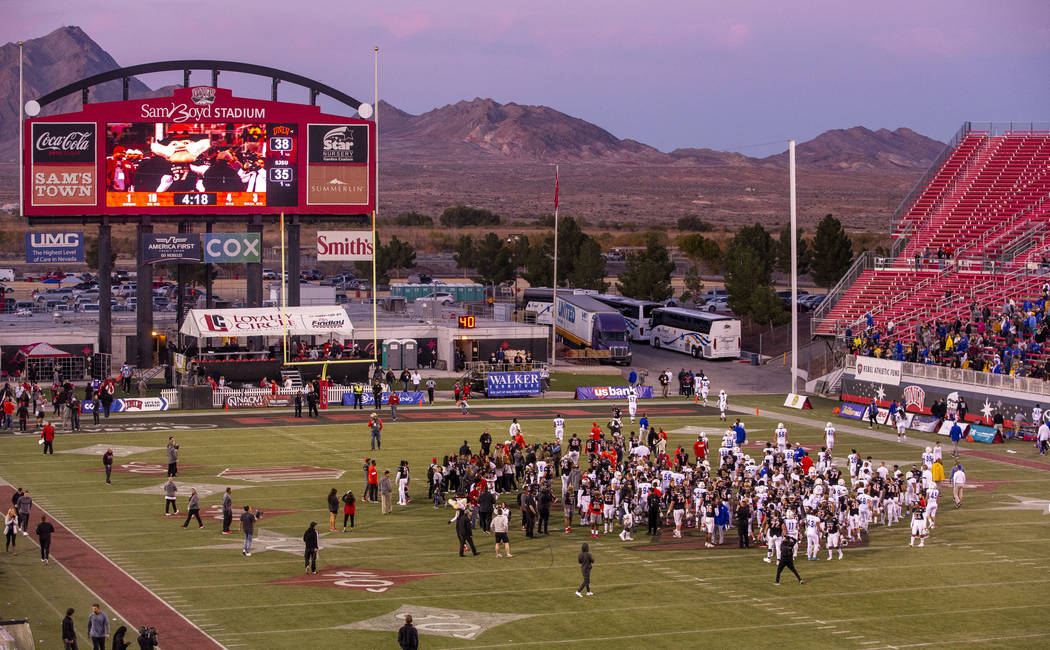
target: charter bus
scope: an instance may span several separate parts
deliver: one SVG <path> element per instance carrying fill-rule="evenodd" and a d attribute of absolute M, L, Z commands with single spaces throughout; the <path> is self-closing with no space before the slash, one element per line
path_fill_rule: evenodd
<path fill-rule="evenodd" d="M 708 359 L 739 358 L 741 321 L 734 317 L 681 308 L 663 307 L 654 310 L 652 316 L 651 345 L 656 348 L 665 348 L 689 354 L 698 359 Z"/>
<path fill-rule="evenodd" d="M 524 289 L 519 307 L 524 311 L 536 313 L 536 324 L 554 325 L 553 310 L 553 289 L 540 287 Z M 591 290 L 564 288 L 559 288 L 559 294 L 572 295 L 595 295 L 596 291 Z"/>
<path fill-rule="evenodd" d="M 629 337 L 631 341 L 651 343 L 652 314 L 654 310 L 663 306 L 661 303 L 641 300 L 608 294 L 599 294 L 592 297 L 616 309 L 624 316 L 629 328 Z"/>

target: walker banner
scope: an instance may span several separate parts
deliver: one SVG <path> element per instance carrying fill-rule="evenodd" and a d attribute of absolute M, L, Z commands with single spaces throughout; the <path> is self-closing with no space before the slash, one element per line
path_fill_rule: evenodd
<path fill-rule="evenodd" d="M 427 397 L 425 392 L 421 391 L 411 391 L 407 392 L 397 391 L 400 401 L 399 406 L 413 406 L 426 404 Z M 352 391 L 343 392 L 342 405 L 351 407 L 354 403 L 354 397 Z M 362 404 L 366 406 L 374 406 L 374 401 L 373 392 L 365 391 L 362 396 Z M 381 405 L 385 405 L 389 404 L 390 392 L 384 392 L 381 396 Z"/>
<path fill-rule="evenodd" d="M 601 400 L 614 399 L 625 400 L 627 399 L 630 388 L 626 386 L 619 386 L 611 387 L 607 386 L 605 387 L 577 387 L 576 392 L 575 399 L 580 400 Z M 640 399 L 653 399 L 653 386 L 645 386 L 636 386 L 637 396 Z"/>
<path fill-rule="evenodd" d="M 867 410 L 866 406 L 844 402 L 843 402 L 840 408 L 839 413 L 840 416 L 856 420 L 864 420 L 866 416 Z"/>
<path fill-rule="evenodd" d="M 486 374 L 486 396 L 492 397 L 524 396 L 542 394 L 540 372 L 534 371 L 532 372 L 491 372 Z"/>

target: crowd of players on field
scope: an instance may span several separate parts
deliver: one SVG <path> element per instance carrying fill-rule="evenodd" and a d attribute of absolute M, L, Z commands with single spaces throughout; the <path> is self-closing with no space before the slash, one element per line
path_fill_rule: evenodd
<path fill-rule="evenodd" d="M 708 548 L 723 544 L 727 530 L 736 528 L 739 546 L 767 545 L 767 562 L 781 555 L 783 542 L 807 541 L 807 558 L 816 560 L 821 547 L 842 559 L 842 547 L 861 542 L 872 524 L 893 525 L 905 517 L 911 520 L 912 542 L 922 546 L 935 521 L 944 473 L 938 445 L 923 452 L 921 462 L 906 469 L 875 462 L 852 449 L 845 462 L 846 474 L 834 463 L 835 427 L 827 423 L 824 444 L 814 459 L 798 442 L 792 448 L 782 422 L 757 461 L 741 450 L 743 424 L 739 421 L 712 447 L 705 432 L 700 434 L 691 449 L 669 446 L 666 431 L 651 426 L 643 413 L 638 430 L 625 433 L 618 406 L 604 429 L 596 424 L 583 439 L 574 433 L 566 438 L 564 418 L 555 417 L 553 440 L 528 444 L 521 426 L 515 419 L 504 442 L 495 444 L 486 428 L 475 451 L 467 442 L 428 468 L 429 495 L 436 507 L 446 502 L 484 532 L 489 533 L 493 514 L 509 516 L 508 500 L 520 513 L 526 537 L 549 533 L 550 520 L 560 509 L 563 522 L 554 526 L 570 534 L 573 525 L 589 526 L 591 538 L 618 533 L 622 541 L 632 541 L 635 527 L 646 526 L 647 535 L 658 535 L 662 526 L 674 526 L 673 537 L 682 537 L 684 528 L 697 528 Z M 965 481 L 960 466 L 953 467 L 953 482 Z"/>

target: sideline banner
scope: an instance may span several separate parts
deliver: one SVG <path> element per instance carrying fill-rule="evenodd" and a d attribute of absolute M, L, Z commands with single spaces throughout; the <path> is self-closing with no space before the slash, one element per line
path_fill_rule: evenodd
<path fill-rule="evenodd" d="M 915 415 L 911 423 L 909 428 L 913 428 L 921 432 L 932 433 L 936 431 L 939 425 L 939 418 L 927 415 Z"/>
<path fill-rule="evenodd" d="M 858 380 L 899 386 L 902 375 L 902 363 L 898 361 L 887 360 L 869 357 L 856 356 L 855 365 L 855 378 Z"/>
<path fill-rule="evenodd" d="M 971 442 L 977 442 L 991 444 L 1001 444 L 1004 442 L 1000 433 L 991 427 L 980 425 L 971 425 L 967 440 Z"/>
<path fill-rule="evenodd" d="M 792 394 L 788 394 L 783 405 L 783 406 L 800 410 L 807 409 L 812 409 L 812 407 L 807 396 L 802 395 Z"/>
<path fill-rule="evenodd" d="M 181 333 L 198 338 L 215 338 L 245 336 L 266 336 L 301 335 L 343 338 L 352 338 L 354 329 L 347 313 L 341 306 L 300 306 L 283 308 L 201 309 L 190 309 L 183 323 Z"/>
<path fill-rule="evenodd" d="M 940 426 L 936 433 L 946 437 L 950 437 L 951 428 L 956 422 L 949 420 L 945 420 Z M 971 425 L 969 423 L 959 422 L 959 425 L 962 431 L 962 439 L 966 439 L 968 436 L 968 432 Z"/>
<path fill-rule="evenodd" d="M 114 399 L 110 408 L 110 413 L 119 412 L 132 412 L 163 411 L 168 410 L 168 401 L 164 398 L 155 397 L 153 398 L 126 398 Z M 94 412 L 93 401 L 89 400 L 81 400 L 82 407 L 81 411 L 86 414 Z"/>
<path fill-rule="evenodd" d="M 427 397 L 425 391 L 397 391 L 400 401 L 399 406 L 413 406 L 426 404 Z M 367 406 L 374 406 L 374 396 L 369 390 L 363 393 L 362 405 Z M 347 406 L 352 406 L 354 402 L 352 391 L 345 391 L 342 397 L 342 405 Z M 384 392 L 381 396 L 381 405 L 389 405 L 389 400 L 390 392 Z"/>
<path fill-rule="evenodd" d="M 488 397 L 503 397 L 537 395 L 542 393 L 541 386 L 540 372 L 536 371 L 528 372 L 491 372 L 486 374 L 486 393 Z"/>
<path fill-rule="evenodd" d="M 294 405 L 294 398 L 289 395 L 268 395 L 264 394 L 256 395 L 248 394 L 250 395 L 231 395 L 225 398 L 225 404 L 230 408 L 255 408 L 278 407 L 288 407 Z M 304 396 L 304 406 L 305 404 L 305 394 Z"/>
<path fill-rule="evenodd" d="M 584 400 L 627 399 L 629 386 L 617 386 L 611 387 L 607 386 L 605 387 L 577 387 L 576 392 L 575 399 L 580 400 Z M 653 399 L 653 386 L 636 386 L 638 399 Z"/>
<path fill-rule="evenodd" d="M 840 416 L 856 420 L 866 420 L 867 407 L 863 405 L 860 405 L 847 402 L 843 402 L 840 407 L 839 414 Z"/>

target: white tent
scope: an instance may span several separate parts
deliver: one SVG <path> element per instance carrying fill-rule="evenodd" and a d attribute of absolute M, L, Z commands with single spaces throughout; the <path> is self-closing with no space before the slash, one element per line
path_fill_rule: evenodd
<path fill-rule="evenodd" d="M 253 336 L 276 337 L 287 335 L 303 335 L 342 338 L 353 338 L 353 326 L 345 310 L 338 306 L 307 306 L 303 307 L 286 307 L 282 312 L 281 308 L 205 309 L 193 309 L 189 311 L 181 329 L 181 333 L 198 339 Z"/>

